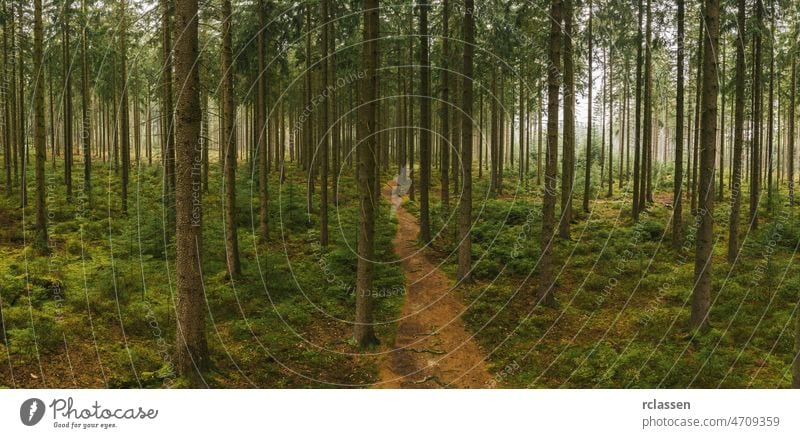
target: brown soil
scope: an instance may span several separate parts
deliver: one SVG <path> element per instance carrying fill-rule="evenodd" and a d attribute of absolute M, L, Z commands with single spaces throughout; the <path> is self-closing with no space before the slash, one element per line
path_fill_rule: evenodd
<path fill-rule="evenodd" d="M 388 349 L 380 364 L 380 381 L 374 386 L 380 388 L 485 388 L 491 380 L 484 361 L 485 355 L 466 329 L 460 317 L 464 310 L 463 306 L 450 289 L 450 279 L 429 260 L 416 244 L 419 228 L 416 218 L 404 209 L 396 196 L 394 202 L 399 226 L 392 244 L 402 264 L 406 278 L 406 297 L 401 314 L 394 346 Z M 382 194 L 392 202 L 392 191 L 396 183 L 392 180 Z"/>

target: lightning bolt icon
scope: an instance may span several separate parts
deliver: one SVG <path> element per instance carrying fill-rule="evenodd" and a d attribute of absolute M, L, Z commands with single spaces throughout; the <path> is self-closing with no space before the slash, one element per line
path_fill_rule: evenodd
<path fill-rule="evenodd" d="M 37 412 L 38 408 L 38 403 L 36 400 L 32 400 L 31 403 L 29 413 L 29 421 L 31 421 L 35 413 Z"/>

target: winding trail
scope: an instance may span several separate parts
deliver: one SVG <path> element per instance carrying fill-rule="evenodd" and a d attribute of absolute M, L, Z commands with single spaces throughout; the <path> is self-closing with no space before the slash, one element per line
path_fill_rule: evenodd
<path fill-rule="evenodd" d="M 406 282 L 406 293 L 394 344 L 380 362 L 380 381 L 373 386 L 380 388 L 484 388 L 488 386 L 492 378 L 486 368 L 485 355 L 459 318 L 465 307 L 450 291 L 450 279 L 430 261 L 416 243 L 419 229 L 416 218 L 402 207 L 402 198 L 398 193 L 397 180 L 393 180 L 383 189 L 383 194 L 392 204 L 398 219 L 397 232 L 393 240 L 393 246 L 405 272 Z"/>

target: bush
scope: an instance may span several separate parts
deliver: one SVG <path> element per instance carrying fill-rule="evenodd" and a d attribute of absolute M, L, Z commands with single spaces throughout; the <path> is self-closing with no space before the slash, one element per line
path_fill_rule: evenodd
<path fill-rule="evenodd" d="M 41 316 L 34 321 L 34 325 L 23 328 L 13 328 L 7 330 L 8 342 L 8 350 L 13 355 L 19 355 L 33 360 L 37 354 L 50 353 L 63 343 L 63 331 L 53 318 L 46 316 Z"/>

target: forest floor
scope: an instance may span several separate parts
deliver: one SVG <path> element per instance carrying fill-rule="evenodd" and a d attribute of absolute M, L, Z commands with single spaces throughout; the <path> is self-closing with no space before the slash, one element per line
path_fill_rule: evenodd
<path fill-rule="evenodd" d="M 398 224 L 396 234 L 392 242 L 396 254 L 400 259 L 406 278 L 404 302 L 398 324 L 394 345 L 389 348 L 380 365 L 380 380 L 375 386 L 379 388 L 484 388 L 492 380 L 484 362 L 485 355 L 460 320 L 465 310 L 463 305 L 453 293 L 450 280 L 417 244 L 420 227 L 416 218 L 402 207 L 402 198 L 397 191 L 398 183 L 396 179 L 384 187 L 383 196 L 393 205 Z"/>
<path fill-rule="evenodd" d="M 787 206 L 784 183 L 771 201 L 761 202 L 759 229 L 748 228 L 746 207 L 740 216 L 741 254 L 735 264 L 726 263 L 730 191 L 716 206 L 711 331 L 699 335 L 688 330 L 696 226 L 686 199 L 684 221 L 685 244 L 677 249 L 670 245 L 672 181 L 666 176 L 654 179 L 654 202 L 635 224 L 630 217 L 630 184 L 608 197 L 604 188 L 593 186 L 589 213 L 580 212 L 579 193 L 575 197 L 576 217 L 570 239 L 558 239 L 554 244 L 556 310 L 536 305 L 541 229 L 541 188 L 530 175 L 522 184 L 508 177 L 503 195 L 490 195 L 488 172 L 473 182 L 472 283 L 455 285 L 457 242 L 455 233 L 459 192 L 452 189 L 448 207 L 439 198 L 438 174 L 433 172 L 430 203 L 433 243 L 423 248 L 418 242 L 418 202 L 392 195 L 393 185 L 386 185 L 376 219 L 375 318 L 380 347 L 361 351 L 353 341 L 352 327 L 359 206 L 355 180 L 347 174 L 339 182 L 337 200 L 331 204 L 330 246 L 319 247 L 319 190 L 314 195 L 312 212 L 307 211 L 305 173 L 292 166 L 282 184 L 275 171 L 270 176 L 271 241 L 259 243 L 254 228 L 258 202 L 251 171 L 243 165 L 237 181 L 237 220 L 244 273 L 234 284 L 225 273 L 221 176 L 213 165 L 208 193 L 204 193 L 204 283 L 208 304 L 208 340 L 214 367 L 205 377 L 209 387 L 231 388 L 432 387 L 581 388 L 789 387 L 795 346 L 793 333 L 800 290 L 800 269 L 795 260 L 800 241 L 798 211 Z M 174 308 L 173 242 L 164 232 L 166 208 L 161 198 L 161 171 L 155 166 L 140 166 L 132 175 L 129 215 L 120 211 L 118 176 L 101 163 L 94 169 L 96 180 L 88 207 L 80 199 L 66 200 L 58 168 L 48 182 L 50 255 L 39 254 L 31 247 L 33 203 L 22 213 L 17 195 L 0 198 L 0 387 L 182 387 L 173 370 Z M 670 168 L 655 174 L 670 176 Z M 383 181 L 393 178 L 387 168 Z"/>

